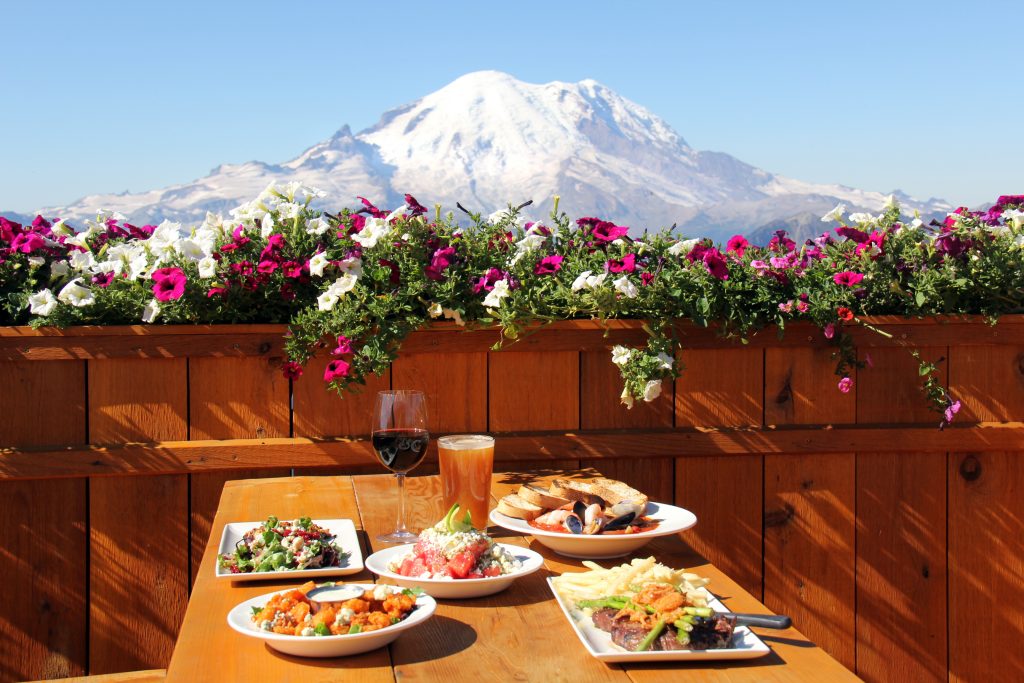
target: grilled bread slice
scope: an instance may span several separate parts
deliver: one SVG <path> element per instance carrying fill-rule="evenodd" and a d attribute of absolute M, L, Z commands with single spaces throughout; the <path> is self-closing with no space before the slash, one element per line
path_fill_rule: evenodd
<path fill-rule="evenodd" d="M 587 504 L 596 503 L 609 506 L 625 501 L 633 501 L 637 503 L 646 505 L 649 501 L 648 496 L 620 481 L 603 478 L 597 478 L 590 480 L 556 479 L 552 480 L 549 492 L 553 495 L 564 497 L 574 501 L 579 500 Z"/>
<path fill-rule="evenodd" d="M 569 499 L 559 496 L 553 495 L 547 490 L 539 486 L 532 484 L 526 484 L 521 486 L 518 492 L 518 496 L 522 499 L 528 502 L 548 510 L 561 507 L 571 502 Z"/>
<path fill-rule="evenodd" d="M 526 520 L 531 520 L 536 518 L 545 512 L 545 509 L 527 501 L 515 494 L 509 494 L 500 499 L 497 506 L 497 511 L 510 517 Z"/>

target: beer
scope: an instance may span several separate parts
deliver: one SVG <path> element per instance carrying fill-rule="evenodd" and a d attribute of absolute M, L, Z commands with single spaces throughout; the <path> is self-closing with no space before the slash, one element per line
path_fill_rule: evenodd
<path fill-rule="evenodd" d="M 462 509 L 459 514 L 460 520 L 467 509 L 471 514 L 471 520 L 474 527 L 481 530 L 487 528 L 494 449 L 494 438 L 486 435 L 455 435 L 438 438 L 438 445 L 440 472 L 443 489 L 443 500 L 445 509 L 449 509 L 454 503 L 458 503 Z"/>

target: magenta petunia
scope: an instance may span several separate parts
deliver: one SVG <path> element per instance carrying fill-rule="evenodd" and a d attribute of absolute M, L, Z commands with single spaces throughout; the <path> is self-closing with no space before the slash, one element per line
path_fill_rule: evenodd
<path fill-rule="evenodd" d="M 347 376 L 350 368 L 350 364 L 340 359 L 333 359 L 327 365 L 323 376 L 324 382 L 330 382 L 337 379 L 342 378 Z"/>
<path fill-rule="evenodd" d="M 33 232 L 28 233 L 21 233 L 14 237 L 11 248 L 15 251 L 26 254 L 30 254 L 46 245 L 45 242 L 41 236 Z"/>
<path fill-rule="evenodd" d="M 303 373 L 303 368 L 300 363 L 293 361 L 287 361 L 282 366 L 282 373 L 286 379 L 297 380 Z"/>
<path fill-rule="evenodd" d="M 431 258 L 431 263 L 424 268 L 424 274 L 430 279 L 434 281 L 440 281 L 444 279 L 444 272 L 451 264 L 454 259 L 455 251 L 454 246 L 436 249 Z"/>
<path fill-rule="evenodd" d="M 561 268 L 563 257 L 559 255 L 544 256 L 536 265 L 534 270 L 534 274 L 539 275 L 550 275 L 558 272 Z"/>
<path fill-rule="evenodd" d="M 947 424 L 952 422 L 955 416 L 960 411 L 962 404 L 958 399 L 954 401 L 950 402 L 944 412 L 945 421 Z"/>
<path fill-rule="evenodd" d="M 621 259 L 612 259 L 607 261 L 606 266 L 609 273 L 633 273 L 636 268 L 635 263 L 636 255 L 631 253 L 625 256 Z"/>
<path fill-rule="evenodd" d="M 375 206 L 367 199 L 358 195 L 357 197 L 365 207 L 364 211 L 365 211 L 375 218 L 383 218 L 387 216 L 387 212 L 379 209 Z"/>
<path fill-rule="evenodd" d="M 425 214 L 428 210 L 422 205 L 410 194 L 405 194 L 404 198 L 405 203 L 409 208 L 413 217 Z"/>
<path fill-rule="evenodd" d="M 270 274 L 276 271 L 279 265 L 274 261 L 270 260 L 263 260 L 258 263 L 256 268 L 257 272 L 265 274 Z"/>
<path fill-rule="evenodd" d="M 341 356 L 352 352 L 351 340 L 342 334 L 337 337 L 337 347 L 332 351 L 332 355 Z"/>
<path fill-rule="evenodd" d="M 853 385 L 853 380 L 849 377 L 842 377 L 839 381 L 837 386 L 840 392 L 844 393 L 849 393 Z"/>
<path fill-rule="evenodd" d="M 852 287 L 860 283 L 864 279 L 864 275 L 862 274 L 850 271 L 844 271 L 833 275 L 833 280 L 836 284 L 845 286 Z"/>
<path fill-rule="evenodd" d="M 833 339 L 835 334 L 835 324 L 830 322 L 825 325 L 823 329 L 823 335 L 828 339 Z"/>
<path fill-rule="evenodd" d="M 304 270 L 303 264 L 296 261 L 287 261 L 281 264 L 282 273 L 289 278 L 298 278 L 302 277 Z M 305 269 L 309 269 L 307 265 Z"/>
<path fill-rule="evenodd" d="M 735 235 L 728 240 L 726 250 L 729 252 L 734 252 L 738 257 L 742 258 L 746 249 L 750 244 L 746 238 L 741 235 Z"/>
<path fill-rule="evenodd" d="M 705 266 L 709 273 L 720 280 L 729 280 L 729 275 L 726 260 L 722 254 L 715 248 L 710 248 L 705 251 L 702 259 Z"/>
<path fill-rule="evenodd" d="M 650 272 L 643 272 L 640 276 L 642 286 L 649 286 L 653 282 L 655 278 L 655 274 Z"/>
<path fill-rule="evenodd" d="M 592 229 L 591 234 L 598 242 L 609 243 L 628 235 L 629 227 L 618 226 L 606 221 L 601 221 Z"/>
<path fill-rule="evenodd" d="M 166 302 L 167 301 L 176 300 L 182 297 L 184 293 L 186 282 L 186 276 L 180 268 L 172 267 L 159 269 L 153 272 L 151 276 L 154 283 L 152 290 L 157 300 Z"/>
<path fill-rule="evenodd" d="M 113 270 L 108 272 L 102 273 L 95 275 L 91 278 L 91 282 L 99 287 L 104 288 L 108 287 L 113 280 L 114 276 Z"/>

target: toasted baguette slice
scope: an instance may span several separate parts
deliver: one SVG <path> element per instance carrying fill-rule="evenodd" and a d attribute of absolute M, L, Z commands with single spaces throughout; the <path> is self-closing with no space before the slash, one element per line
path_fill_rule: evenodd
<path fill-rule="evenodd" d="M 570 501 L 581 501 L 589 505 L 595 503 L 605 506 L 607 502 L 602 497 L 592 490 L 587 480 L 554 479 L 550 482 L 549 489 L 549 495 L 568 499 Z"/>
<path fill-rule="evenodd" d="M 602 497 L 612 505 L 625 501 L 630 501 L 646 505 L 649 501 L 648 496 L 621 481 L 603 478 L 593 479 L 591 484 L 596 494 Z"/>
<path fill-rule="evenodd" d="M 515 494 L 509 494 L 500 499 L 497 506 L 497 511 L 510 517 L 526 520 L 531 520 L 536 518 L 545 512 L 544 508 L 533 504 L 523 499 L 519 496 Z"/>
<path fill-rule="evenodd" d="M 568 499 L 560 496 L 553 495 L 543 488 L 539 486 L 531 484 L 527 484 L 520 487 L 518 495 L 521 499 L 540 507 L 548 510 L 558 508 L 572 502 Z"/>

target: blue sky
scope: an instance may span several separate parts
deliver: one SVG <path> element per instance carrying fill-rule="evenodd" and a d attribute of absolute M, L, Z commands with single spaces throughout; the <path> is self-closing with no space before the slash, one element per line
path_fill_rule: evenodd
<path fill-rule="evenodd" d="M 28 211 L 98 192 L 152 189 L 201 177 L 220 162 L 284 161 L 348 123 L 356 131 L 372 125 L 385 110 L 423 96 L 467 72 L 495 68 L 529 82 L 596 80 L 664 117 L 694 148 L 727 152 L 748 163 L 795 178 L 886 191 L 899 187 L 919 197 L 936 196 L 972 205 L 1024 190 L 1024 88 L 1020 84 L 1024 55 L 1015 27 L 1021 12 L 1012 2 L 947 3 L 695 2 L 584 2 L 448 3 L 244 2 L 30 2 L 0 0 L 4 39 L 0 70 L 0 159 L 0 210 Z"/>

